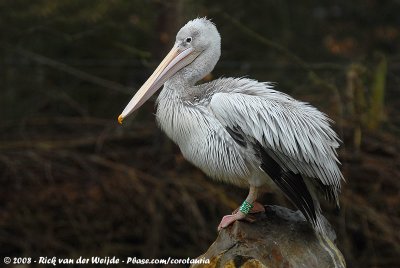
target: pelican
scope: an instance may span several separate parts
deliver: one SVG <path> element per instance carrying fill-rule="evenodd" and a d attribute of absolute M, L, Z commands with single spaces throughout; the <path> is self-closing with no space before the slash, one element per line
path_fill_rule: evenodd
<path fill-rule="evenodd" d="M 239 186 L 249 188 L 249 194 L 240 207 L 230 215 L 223 216 L 217 230 L 224 228 L 236 221 L 245 218 L 248 214 L 264 211 L 264 207 L 255 200 L 264 188 L 275 188 L 281 191 L 302 213 L 317 233 L 323 234 L 325 230 L 320 207 L 319 198 L 323 197 L 337 204 L 343 176 L 338 166 L 337 151 L 340 140 L 330 125 L 331 121 L 326 115 L 307 103 L 296 100 L 288 95 L 274 89 L 274 84 L 269 82 L 260 82 L 246 78 L 220 78 L 207 83 L 196 84 L 213 70 L 221 55 L 221 38 L 215 24 L 206 18 L 196 18 L 183 26 L 177 34 L 174 46 L 154 72 L 132 98 L 118 118 L 120 124 L 129 115 L 140 107 L 159 89 L 164 86 L 156 102 L 157 106 L 156 118 L 160 127 L 179 147 L 184 157 L 212 178 L 221 181 Z"/>

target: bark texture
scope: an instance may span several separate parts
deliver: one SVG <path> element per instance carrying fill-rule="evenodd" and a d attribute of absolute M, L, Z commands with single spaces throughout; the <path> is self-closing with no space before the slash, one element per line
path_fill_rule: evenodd
<path fill-rule="evenodd" d="M 299 211 L 295 212 L 289 209 L 277 206 L 266 206 L 266 212 L 251 215 L 253 222 L 243 221 L 236 222 L 231 226 L 220 231 L 216 240 L 204 254 L 199 257 L 211 260 L 209 264 L 200 264 L 192 265 L 191 267 L 264 267 L 272 268 L 279 267 L 291 268 L 332 267 L 338 268 L 346 267 L 345 261 L 343 256 L 334 243 L 336 239 L 335 233 L 326 219 L 325 226 L 328 231 L 328 235 L 323 237 L 316 234 Z"/>

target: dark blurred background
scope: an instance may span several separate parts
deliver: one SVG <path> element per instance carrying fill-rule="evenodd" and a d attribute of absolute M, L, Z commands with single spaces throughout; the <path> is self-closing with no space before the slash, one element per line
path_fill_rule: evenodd
<path fill-rule="evenodd" d="M 107 256 L 149 258 L 176 257 L 195 257 L 203 253 L 217 236 L 216 228 L 222 216 L 236 208 L 247 194 L 246 190 L 214 182 L 183 159 L 178 149 L 156 126 L 154 114 L 154 98 L 121 127 L 116 119 L 129 100 L 174 43 L 176 33 L 188 20 L 205 15 L 215 22 L 222 36 L 222 56 L 216 68 L 205 80 L 226 76 L 246 76 L 263 81 L 276 81 L 278 89 L 302 100 L 310 102 L 336 120 L 335 129 L 344 141 L 340 151 L 342 169 L 347 181 L 343 186 L 340 213 L 327 205 L 323 209 L 337 232 L 337 243 L 350 267 L 400 267 L 400 112 L 400 1 L 357 0 L 319 1 L 213 1 L 209 0 L 93 1 L 65 0 L 9 1 L 1 0 L 0 5 L 0 224 L 1 256 L 57 256 L 74 257 Z M 285 199 L 275 194 L 265 194 L 263 203 L 291 206 Z"/>

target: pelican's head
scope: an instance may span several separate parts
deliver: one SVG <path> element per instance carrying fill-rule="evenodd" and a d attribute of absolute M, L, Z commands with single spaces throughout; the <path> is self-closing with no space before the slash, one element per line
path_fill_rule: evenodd
<path fill-rule="evenodd" d="M 136 110 L 142 105 L 169 79 L 178 73 L 182 74 L 183 79 L 187 80 L 188 84 L 193 84 L 212 71 L 220 56 L 220 49 L 221 43 L 220 36 L 214 24 L 209 20 L 205 18 L 198 18 L 188 22 L 185 26 L 181 28 L 176 37 L 175 44 L 171 50 L 153 73 L 137 92 L 131 100 L 118 118 L 119 123 L 122 123 L 123 119 Z"/>

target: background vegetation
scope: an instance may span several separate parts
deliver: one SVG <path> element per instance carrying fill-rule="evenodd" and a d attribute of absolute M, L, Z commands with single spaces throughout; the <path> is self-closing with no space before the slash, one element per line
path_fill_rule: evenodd
<path fill-rule="evenodd" d="M 337 231 L 339 247 L 344 254 L 349 267 L 398 267 L 400 250 L 400 114 L 398 110 L 400 106 L 400 1 L 343 1 L 212 1 L 206 0 L 144 1 L 2 0 L 0 4 L 0 180 L 0 256 L 133 256 L 145 258 L 178 257 L 196 257 L 206 250 L 216 236 L 216 227 L 221 217 L 239 205 L 247 191 L 210 181 L 203 173 L 185 161 L 177 148 L 156 127 L 152 102 L 147 104 L 121 128 L 115 118 L 172 45 L 177 31 L 188 19 L 206 15 L 216 23 L 222 36 L 222 58 L 214 71 L 207 79 L 223 76 L 247 76 L 263 81 L 276 81 L 280 90 L 311 103 L 328 114 L 338 123 L 334 126 L 344 141 L 339 154 L 347 183 L 343 185 L 340 213 L 336 213 L 327 206 L 325 212 Z M 291 206 L 284 199 L 274 194 L 266 194 L 263 202 Z"/>

